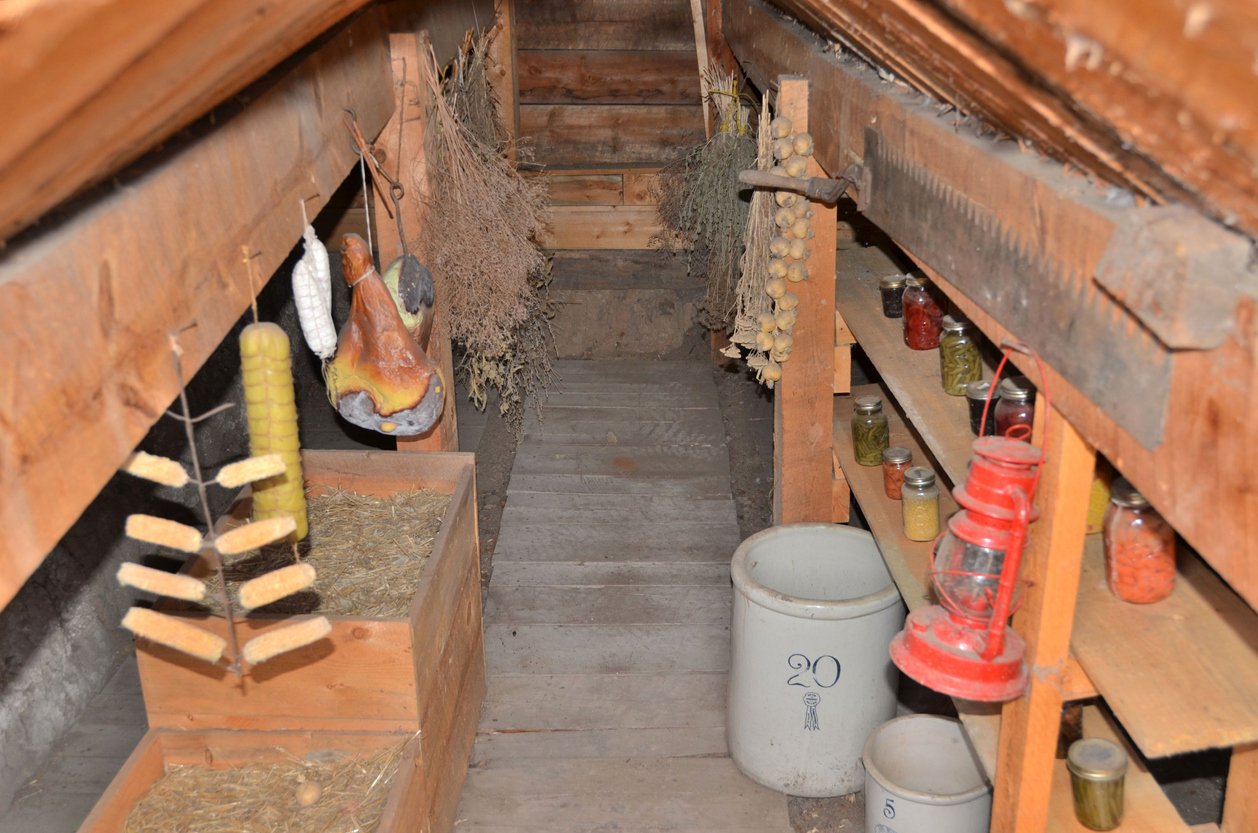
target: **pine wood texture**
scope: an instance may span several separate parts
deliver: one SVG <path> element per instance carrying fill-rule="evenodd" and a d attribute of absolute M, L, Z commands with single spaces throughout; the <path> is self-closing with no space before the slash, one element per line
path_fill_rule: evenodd
<path fill-rule="evenodd" d="M 261 4 L 219 0 L 178 0 L 169 4 L 144 0 L 111 0 L 87 5 L 33 2 L 5 17 L 5 38 L 0 50 L 0 100 L 15 117 L 0 139 L 0 241 L 83 187 L 102 180 L 234 94 L 361 5 L 363 0 L 267 0 Z"/>
<path fill-rule="evenodd" d="M 520 89 L 519 84 L 519 63 L 516 42 L 516 26 L 513 0 L 499 0 L 487 62 L 488 78 L 495 97 L 501 122 L 507 134 L 507 155 L 510 162 L 516 162 L 518 158 Z"/>
<path fill-rule="evenodd" d="M 774 395 L 774 519 L 776 524 L 833 520 L 833 394 L 835 327 L 835 297 L 834 290 L 836 209 L 813 201 L 810 227 L 815 236 L 809 241 L 810 256 L 804 263 L 810 278 L 790 286 L 799 297 L 798 318 L 793 332 L 794 346 Z M 778 113 L 791 119 L 797 133 L 810 130 L 810 92 L 808 80 L 784 76 L 779 83 Z M 807 176 L 827 176 L 815 158 L 809 158 Z"/>
<path fill-rule="evenodd" d="M 1258 744 L 1247 744 L 1233 749 L 1229 770 L 1222 825 L 1221 829 L 1226 833 L 1244 833 L 1258 828 Z"/>
<path fill-rule="evenodd" d="M 1087 536 L 1072 641 L 1077 656 L 1136 745 L 1150 758 L 1211 748 L 1235 746 L 1258 741 L 1258 616 L 1197 557 L 1181 551 L 1175 589 L 1168 599 L 1152 605 L 1132 605 L 1116 599 L 1107 589 L 1101 534 Z"/>
<path fill-rule="evenodd" d="M 701 109 L 698 105 L 581 104 L 577 105 L 522 104 L 520 108 L 521 134 L 532 143 L 537 161 L 552 167 L 586 167 L 663 166 L 681 154 L 682 150 L 703 142 L 704 136 Z"/>
<path fill-rule="evenodd" d="M 365 15 L 299 64 L 230 121 L 127 187 L 101 199 L 94 207 L 6 257 L 0 267 L 0 350 L 22 359 L 6 377 L 0 445 L 0 604 L 5 604 L 104 485 L 177 394 L 167 333 L 194 325 L 181 333 L 184 379 L 191 377 L 249 306 L 251 292 L 240 248 L 247 245 L 258 273 L 269 277 L 285 260 L 303 232 L 301 200 L 313 215 L 331 196 L 357 159 L 345 139 L 341 106 L 354 107 L 365 134 L 375 136 L 393 110 L 385 36 L 377 15 Z"/>
<path fill-rule="evenodd" d="M 583 206 L 557 206 L 552 209 L 549 225 L 538 242 L 543 248 L 555 250 L 622 249 L 650 249 L 652 237 L 663 231 L 654 206 L 603 205 Z"/>
<path fill-rule="evenodd" d="M 399 236 L 391 197 L 379 189 L 373 189 L 374 212 L 376 219 L 376 245 L 382 270 L 407 250 L 414 251 L 419 243 L 427 193 L 425 138 L 426 122 L 421 99 L 415 94 L 421 60 L 426 60 L 424 41 L 413 32 L 392 32 L 389 36 L 395 107 L 394 113 L 373 144 L 386 171 L 404 187 L 406 193 L 401 201 L 403 241 Z M 438 366 L 443 385 L 443 413 L 436 425 L 422 436 L 396 438 L 399 450 L 430 451 L 458 451 L 458 445 L 454 375 L 451 345 L 445 318 L 442 293 L 437 286 L 433 326 L 425 352 Z"/>
<path fill-rule="evenodd" d="M 460 831 L 545 830 L 566 833 L 606 829 L 789 833 L 786 798 L 751 782 L 729 761 L 724 736 L 730 605 L 729 560 L 740 539 L 730 488 L 723 429 L 710 364 L 644 361 L 557 361 L 565 402 L 549 398 L 516 453 L 485 611 L 489 686 L 466 788 L 458 813 Z M 710 494 L 693 489 L 690 471 L 706 472 L 716 490 Z M 639 494 L 617 483 L 647 486 Z"/>
<path fill-rule="evenodd" d="M 540 50 L 529 49 L 519 52 L 520 101 L 525 104 L 615 104 L 698 105 L 701 100 L 694 51 L 633 50 L 576 50 L 572 49 Z"/>
<path fill-rule="evenodd" d="M 758 0 L 726 0 L 724 25 L 732 47 L 758 84 L 784 71 L 807 72 L 818 92 L 812 120 L 819 159 L 828 170 L 841 170 L 865 153 L 865 128 L 872 125 L 906 162 L 929 169 L 941 189 L 952 189 L 992 211 L 1019 241 L 1036 241 L 1039 251 L 1050 252 L 1065 272 L 1090 277 L 1110 237 L 1120 210 L 1105 203 L 1099 191 L 1084 189 L 1058 166 L 1019 152 L 1009 143 L 994 143 L 953 127 L 952 119 L 904 93 L 904 89 L 820 48 L 805 30 L 774 15 Z M 1254 516 L 1255 506 L 1243 450 L 1258 444 L 1258 420 L 1246 419 L 1254 394 L 1254 345 L 1258 324 L 1251 302 L 1241 302 L 1239 333 L 1215 351 L 1178 351 L 1170 356 L 1172 378 L 1162 441 L 1153 452 L 1146 449 L 1050 367 L 1054 403 L 1097 451 L 1112 461 L 1251 606 L 1258 605 L 1258 541 L 1244 520 Z M 946 281 L 953 252 L 942 246 L 938 250 L 909 252 L 919 265 L 992 340 L 997 341 L 1009 332 Z M 1117 327 L 1138 326 L 1122 308 L 1110 305 Z M 1014 363 L 1034 380 L 1037 374 L 1033 364 L 1019 357 Z M 886 228 L 894 239 L 906 230 Z"/>
<path fill-rule="evenodd" d="M 128 813 L 162 775 L 167 765 L 206 766 L 221 769 L 259 763 L 280 763 L 320 752 L 334 752 L 350 755 L 371 753 L 406 740 L 410 733 L 323 731 L 284 732 L 234 731 L 178 731 L 154 728 L 149 730 L 79 829 L 79 833 L 121 833 Z M 425 779 L 420 738 L 416 736 L 402 755 L 378 829 L 379 833 L 400 833 L 417 829 L 450 830 L 453 826 L 416 828 L 416 821 L 426 824 L 431 821 L 423 816 Z"/>
<path fill-rule="evenodd" d="M 1036 405 L 1036 444 L 1043 448 L 1045 456 L 1034 501 L 1041 509 L 1041 517 L 1030 526 L 1031 546 L 1022 563 L 1019 575 L 1032 583 L 1024 589 L 1022 606 L 1013 616 L 1013 628 L 1026 642 L 1026 663 L 1031 674 L 1028 689 L 1022 697 L 1004 704 L 998 755 L 999 766 L 993 793 L 992 832 L 1043 829 L 1048 818 L 1053 781 L 1052 772 L 1061 727 L 1062 671 L 1067 662 L 1085 532 L 1088 498 L 1095 468 L 1095 453 L 1072 426 L 1040 396 Z"/>

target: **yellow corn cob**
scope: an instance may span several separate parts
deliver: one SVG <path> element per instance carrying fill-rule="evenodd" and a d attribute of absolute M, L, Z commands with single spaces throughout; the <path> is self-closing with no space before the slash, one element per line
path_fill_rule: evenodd
<path fill-rule="evenodd" d="M 133 514 L 127 518 L 125 530 L 127 536 L 145 542 L 191 553 L 198 553 L 202 544 L 202 536 L 197 529 L 167 519 L 141 514 Z"/>
<path fill-rule="evenodd" d="M 247 415 L 249 423 L 251 454 L 256 457 L 274 453 L 283 458 L 286 468 L 284 474 L 253 483 L 253 508 L 255 519 L 266 519 L 286 515 L 294 519 L 297 527 L 290 539 L 294 541 L 304 538 L 307 532 L 307 518 L 297 430 L 297 422 L 288 337 L 280 327 L 272 323 L 260 323 L 247 326 L 240 336 L 240 343 Z"/>
<path fill-rule="evenodd" d="M 212 663 L 217 663 L 226 647 L 226 640 L 180 620 L 148 609 L 132 607 L 121 622 L 123 626 L 137 635 Z"/>
<path fill-rule="evenodd" d="M 205 585 L 199 580 L 187 575 L 175 574 L 150 568 L 128 561 L 119 568 L 116 577 L 120 585 L 134 587 L 158 595 L 199 602 L 205 595 Z"/>
<path fill-rule="evenodd" d="M 274 542 L 292 534 L 295 529 L 295 520 L 286 514 L 282 516 L 253 522 L 226 532 L 215 540 L 215 547 L 222 555 L 235 555 L 255 549 Z"/>
<path fill-rule="evenodd" d="M 313 585 L 316 577 L 316 570 L 308 563 L 300 563 L 279 569 L 244 583 L 239 589 L 239 599 L 242 606 L 247 609 L 258 608 Z"/>
<path fill-rule="evenodd" d="M 278 655 L 310 644 L 326 636 L 331 630 L 330 621 L 325 617 L 322 616 L 272 630 L 248 641 L 242 651 L 243 658 L 252 665 L 256 665 Z"/>
<path fill-rule="evenodd" d="M 219 485 L 230 488 L 235 488 L 260 479 L 275 477 L 284 474 L 287 468 L 285 461 L 279 454 L 267 454 L 263 456 L 251 457 L 224 467 L 219 471 L 216 480 Z"/>
<path fill-rule="evenodd" d="M 137 450 L 123 463 L 122 470 L 132 475 L 165 485 L 180 488 L 188 483 L 189 477 L 183 466 L 173 460 Z"/>

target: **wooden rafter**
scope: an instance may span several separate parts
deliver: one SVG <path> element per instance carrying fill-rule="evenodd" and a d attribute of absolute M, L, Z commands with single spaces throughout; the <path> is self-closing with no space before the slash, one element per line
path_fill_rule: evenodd
<path fill-rule="evenodd" d="M 257 274 L 272 275 L 303 233 L 302 201 L 311 217 L 324 205 L 356 162 L 342 119 L 342 107 L 353 107 L 365 134 L 375 136 L 394 110 L 387 37 L 380 16 L 366 13 L 306 58 L 232 119 L 128 186 L 83 209 L 77 217 L 0 259 L 0 354 L 8 357 L 0 381 L 0 607 L 7 603 L 163 412 L 178 391 L 166 333 L 183 328 L 183 376 L 190 379 L 250 304 L 251 289 L 242 260 L 242 245 L 252 254 Z"/>

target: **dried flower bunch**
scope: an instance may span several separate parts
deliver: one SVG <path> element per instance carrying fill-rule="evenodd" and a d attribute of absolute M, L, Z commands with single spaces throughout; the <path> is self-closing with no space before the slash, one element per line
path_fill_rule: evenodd
<path fill-rule="evenodd" d="M 547 196 L 542 182 L 523 179 L 505 153 L 495 102 L 485 70 L 488 35 L 466 38 L 460 56 L 444 73 L 431 52 L 421 68 L 421 88 L 426 98 L 427 197 L 419 247 L 433 273 L 451 337 L 465 346 L 466 355 L 459 370 L 467 377 L 472 401 L 483 410 L 491 387 L 499 390 L 502 411 L 518 429 L 525 399 L 532 396 L 540 408 L 540 396 L 551 376 L 550 308 L 544 293 L 548 280 L 547 259 L 535 241 L 547 223 Z M 425 183 L 413 183 L 414 193 L 422 193 Z"/>
<path fill-rule="evenodd" d="M 737 305 L 736 286 L 739 278 L 749 206 L 747 193 L 739 183 L 738 173 L 755 165 L 757 148 L 749 126 L 749 108 L 745 105 L 735 76 L 710 65 L 705 73 L 707 96 L 717 113 L 719 125 L 710 139 L 661 171 L 658 195 L 658 215 L 665 231 L 653 238 L 653 244 L 669 253 L 686 248 L 690 273 L 703 279 L 708 287 L 700 308 L 700 322 L 709 329 L 729 331 L 734 323 Z"/>

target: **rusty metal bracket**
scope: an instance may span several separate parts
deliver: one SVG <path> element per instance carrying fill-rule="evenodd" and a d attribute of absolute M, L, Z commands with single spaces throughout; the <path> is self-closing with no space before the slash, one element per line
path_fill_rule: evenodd
<path fill-rule="evenodd" d="M 925 167 L 905 159 L 872 128 L 866 128 L 864 164 L 868 185 L 859 192 L 869 218 L 892 234 L 902 246 L 925 261 L 1022 340 L 1034 346 L 1049 364 L 1146 448 L 1156 448 L 1162 439 L 1171 379 L 1171 352 L 1129 312 L 1093 284 L 1091 274 L 1081 274 L 1010 229 L 994 212 L 970 198 L 953 183 L 943 183 Z"/>

